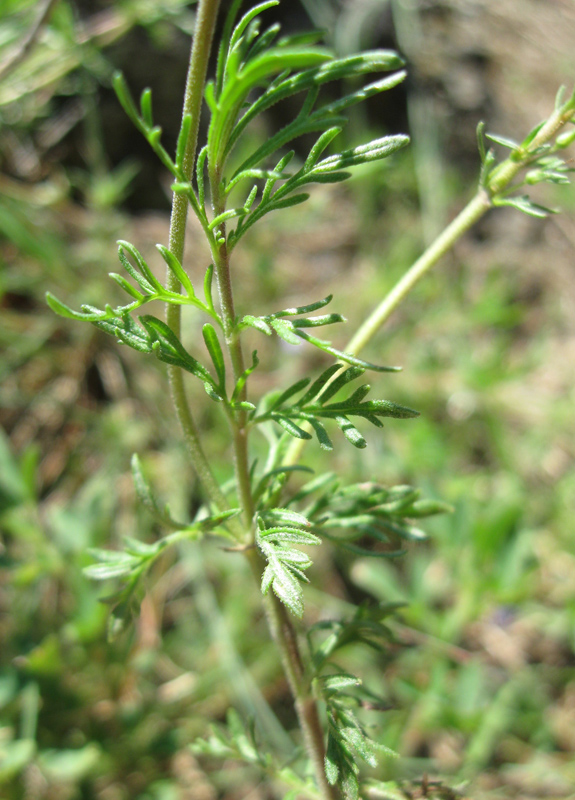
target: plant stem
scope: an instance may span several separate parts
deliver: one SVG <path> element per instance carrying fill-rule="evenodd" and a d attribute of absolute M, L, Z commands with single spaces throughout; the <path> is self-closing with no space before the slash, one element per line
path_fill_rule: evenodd
<path fill-rule="evenodd" d="M 193 120 L 184 155 L 184 169 L 187 179 L 191 178 L 196 152 L 201 105 L 209 57 L 220 0 L 200 0 L 190 57 L 182 116 L 190 115 Z M 193 464 L 211 505 L 220 509 L 228 508 L 228 504 L 215 479 L 202 447 L 198 430 L 187 401 L 182 370 L 178 367 L 169 365 L 168 372 L 171 394 L 175 409 Z M 173 193 L 169 235 L 169 249 L 179 261 L 183 261 L 188 203 L 186 195 Z M 166 322 L 179 339 L 181 327 L 181 309 L 179 305 L 166 304 Z M 174 292 L 180 291 L 180 284 L 173 272 L 168 268 L 166 281 L 168 290 Z"/>
<path fill-rule="evenodd" d="M 372 313 L 356 332 L 345 348 L 347 352 L 357 354 L 362 350 L 392 313 L 402 302 L 418 281 L 450 250 L 457 240 L 479 220 L 491 207 L 491 201 L 485 189 L 480 189 L 473 199 L 455 218 L 415 262 L 396 284 Z"/>
<path fill-rule="evenodd" d="M 237 328 L 228 248 L 225 239 L 225 225 L 220 225 L 217 238 L 220 243 L 213 248 L 214 263 L 220 301 L 225 340 L 230 358 L 235 384 L 244 371 L 245 365 L 240 336 Z M 245 528 L 249 543 L 253 542 L 253 525 L 254 507 L 251 488 L 248 451 L 247 412 L 241 409 L 229 416 L 234 438 L 234 463 L 238 490 L 242 505 Z M 225 211 L 225 195 L 220 191 L 221 179 L 217 165 L 210 172 L 210 182 L 214 215 L 217 216 Z M 244 402 L 247 398 L 247 390 L 245 384 L 237 400 Z"/>
<path fill-rule="evenodd" d="M 313 766 L 317 784 L 322 800 L 337 800 L 339 794 L 336 788 L 329 785 L 325 774 L 324 761 L 325 755 L 324 734 L 319 715 L 317 703 L 311 691 L 311 683 L 307 677 L 296 631 L 288 612 L 271 590 L 263 599 L 266 618 L 272 638 L 280 654 L 281 661 L 294 701 L 295 708 L 308 756 Z M 244 370 L 244 359 L 240 335 L 237 329 L 228 251 L 225 241 L 225 229 L 223 224 L 219 231 L 220 243 L 213 253 L 221 307 L 225 338 L 232 365 L 234 380 L 238 379 Z M 240 410 L 230 417 L 234 438 L 234 460 L 238 490 L 243 507 L 248 543 L 253 543 L 254 533 L 253 527 L 254 507 L 249 470 L 247 422 L 246 411 Z M 225 211 L 225 199 L 220 192 L 220 177 L 216 166 L 210 176 L 213 209 L 216 216 Z M 259 586 L 265 565 L 261 556 L 254 547 L 245 551 Z M 239 399 L 246 400 L 245 385 Z"/>
<path fill-rule="evenodd" d="M 553 113 L 526 148 L 517 150 L 493 171 L 486 187 L 480 187 L 474 197 L 447 227 L 412 265 L 355 333 L 345 347 L 345 351 L 357 355 L 370 341 L 419 281 L 454 245 L 458 240 L 492 208 L 496 197 L 507 190 L 518 173 L 537 158 L 539 148 L 553 139 L 558 132 L 568 123 L 572 122 L 575 109 L 575 99 L 573 98 Z M 298 462 L 306 440 L 294 439 L 288 448 L 283 461 L 283 465 L 293 465 Z M 326 385 L 324 389 L 341 373 L 337 372 Z M 307 431 L 310 426 L 303 426 Z"/>
<path fill-rule="evenodd" d="M 324 764 L 325 753 L 324 734 L 316 700 L 311 690 L 311 684 L 306 673 L 296 632 L 288 611 L 271 591 L 264 598 L 264 608 L 268 625 L 274 641 L 280 653 L 282 666 L 287 679 L 294 702 L 299 724 L 303 734 L 306 750 L 312 764 L 318 788 L 323 800 L 339 800 L 339 791 L 327 781 Z M 256 579 L 260 581 L 264 564 L 257 550 L 253 549 L 246 553 Z"/>

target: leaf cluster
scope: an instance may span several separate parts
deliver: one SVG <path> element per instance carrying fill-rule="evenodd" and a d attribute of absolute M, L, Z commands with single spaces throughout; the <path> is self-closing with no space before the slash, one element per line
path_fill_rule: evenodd
<path fill-rule="evenodd" d="M 313 183 L 334 183 L 351 177 L 348 170 L 361 164 L 385 158 L 407 144 L 407 136 L 387 136 L 321 159 L 324 152 L 346 124 L 345 111 L 352 106 L 397 85 L 405 78 L 402 59 L 393 51 L 378 50 L 338 59 L 324 47 L 314 46 L 321 34 L 317 32 L 280 37 L 280 27 L 277 23 L 260 32 L 261 13 L 278 4 L 278 0 L 269 0 L 252 8 L 235 24 L 239 3 L 233 3 L 227 19 L 219 52 L 216 79 L 207 84 L 205 95 L 210 114 L 207 145 L 199 152 L 196 168 L 196 189 L 178 170 L 178 162 L 167 161 L 164 154 L 158 153 L 177 179 L 173 190 L 185 193 L 213 245 L 225 241 L 230 252 L 244 233 L 269 212 L 301 203 L 309 196 L 301 189 Z M 305 94 L 300 111 L 293 120 L 243 158 L 242 162 L 226 176 L 226 164 L 249 124 L 277 103 L 298 94 Z M 316 107 L 321 87 L 332 81 L 350 82 L 359 75 L 398 70 L 336 100 Z M 295 139 L 313 132 L 321 133 L 303 164 L 293 173 L 285 171 L 294 157 L 294 150 L 284 151 Z M 205 173 L 207 169 L 212 193 L 225 200 L 210 222 L 205 207 Z M 253 183 L 243 203 L 232 209 L 225 209 L 225 201 L 237 184 L 247 181 Z M 143 114 L 138 114 L 133 103 L 124 101 L 139 129 L 155 143 L 158 136 L 157 129 L 151 129 Z M 225 234 L 223 224 L 234 218 L 239 219 L 235 229 Z M 277 160 L 274 167 L 267 166 L 273 156 Z M 254 181 L 264 181 L 261 190 Z M 256 99 L 252 99 L 255 90 L 260 92 Z"/>
<path fill-rule="evenodd" d="M 178 260 L 167 248 L 160 244 L 156 246 L 169 269 L 184 288 L 184 293 L 170 291 L 157 279 L 149 265 L 135 246 L 125 240 L 119 240 L 118 256 L 123 267 L 139 288 L 134 287 L 126 278 L 116 273 L 109 273 L 110 277 L 133 299 L 131 303 L 114 308 L 109 305 L 102 309 L 87 305 L 81 305 L 81 311 L 74 311 L 48 292 L 46 298 L 49 306 L 60 316 L 72 319 L 97 323 L 124 317 L 149 302 L 155 300 L 178 305 L 191 305 L 203 311 L 219 322 L 219 317 L 214 309 L 211 288 L 213 268 L 208 270 L 204 284 L 205 301 L 201 301 L 196 295 L 192 282 Z M 136 266 L 129 261 L 126 253 L 132 256 Z"/>
<path fill-rule="evenodd" d="M 121 631 L 130 615 L 132 600 L 141 580 L 163 553 L 169 548 L 184 540 L 200 540 L 207 532 L 227 538 L 231 537 L 225 529 L 226 522 L 238 514 L 240 509 L 234 509 L 213 515 L 208 515 L 187 524 L 181 523 L 173 519 L 168 506 L 162 509 L 156 499 L 143 473 L 138 456 L 134 454 L 132 461 L 132 474 L 138 499 L 160 525 L 171 530 L 169 534 L 151 543 L 146 543 L 131 537 L 124 537 L 124 546 L 122 550 L 90 549 L 89 553 L 95 562 L 84 569 L 84 574 L 93 581 L 119 580 L 122 585 L 118 590 L 101 599 L 113 607 L 113 612 L 109 625 L 109 632 L 112 637 Z"/>
<path fill-rule="evenodd" d="M 245 315 L 239 322 L 238 329 L 241 330 L 250 327 L 270 336 L 274 333 L 285 342 L 292 345 L 299 345 L 304 341 L 333 356 L 339 360 L 352 365 L 380 372 L 392 372 L 397 371 L 401 368 L 376 365 L 359 358 L 352 354 L 337 349 L 329 342 L 309 334 L 303 329 L 320 327 L 346 321 L 342 314 L 332 313 L 314 317 L 305 317 L 301 316 L 323 308 L 331 302 L 333 295 L 329 295 L 322 299 L 306 305 L 288 308 L 262 316 Z M 291 319 L 295 317 L 300 319 Z"/>
<path fill-rule="evenodd" d="M 252 421 L 256 423 L 271 420 L 277 423 L 289 434 L 295 438 L 311 440 L 312 436 L 297 423 L 309 423 L 316 435 L 321 447 L 326 450 L 332 450 L 333 446 L 322 420 L 333 420 L 342 431 L 347 440 L 357 448 L 364 448 L 367 443 L 350 419 L 353 415 L 365 419 L 378 428 L 382 428 L 381 417 L 410 418 L 418 416 L 418 412 L 386 400 L 364 400 L 371 387 L 367 384 L 362 385 L 344 400 L 333 400 L 334 396 L 347 384 L 363 375 L 365 369 L 360 366 L 352 366 L 343 370 L 340 365 L 335 364 L 328 368 L 312 383 L 309 377 L 299 380 L 283 392 L 265 398 L 261 410 L 252 411 Z M 304 392 L 295 402 L 290 402 L 299 392 Z"/>
<path fill-rule="evenodd" d="M 310 523 L 303 515 L 291 510 L 280 508 L 273 508 L 257 516 L 256 544 L 266 563 L 261 582 L 262 593 L 266 594 L 270 588 L 285 606 L 297 617 L 303 617 L 304 604 L 301 582 L 309 582 L 304 571 L 312 565 L 312 561 L 306 553 L 293 545 L 314 546 L 322 543 L 319 537 L 310 532 Z"/>
<path fill-rule="evenodd" d="M 331 785 L 338 784 L 347 800 L 355 800 L 359 795 L 359 759 L 372 767 L 376 766 L 378 753 L 383 750 L 389 755 L 396 756 L 394 752 L 375 742 L 359 719 L 357 713 L 361 707 L 376 711 L 384 711 L 389 707 L 384 700 L 369 692 L 363 687 L 359 678 L 341 669 L 333 660 L 334 655 L 350 644 L 364 644 L 382 653 L 389 653 L 389 645 L 395 643 L 393 633 L 385 622 L 402 604 L 386 604 L 370 605 L 366 603 L 356 609 L 352 617 L 347 620 L 323 620 L 315 624 L 307 634 L 316 674 L 314 681 L 315 689 L 326 705 L 328 724 L 328 737 L 325 761 L 326 776 Z"/>
<path fill-rule="evenodd" d="M 531 186 L 542 183 L 563 184 L 570 184 L 569 173 L 575 171 L 568 161 L 562 157 L 561 152 L 575 141 L 575 131 L 564 132 L 551 141 L 541 144 L 537 142 L 537 136 L 547 122 L 543 121 L 534 127 L 520 144 L 509 137 L 485 133 L 485 126 L 483 122 L 479 123 L 477 130 L 478 145 L 481 159 L 480 184 L 487 192 L 494 206 L 508 206 L 534 217 L 542 218 L 556 211 L 532 201 L 527 194 L 518 195 L 514 193 L 525 186 Z M 503 188 L 497 183 L 508 162 L 531 168 L 523 176 L 521 180 Z M 562 86 L 557 96 L 556 110 L 567 114 L 574 113 L 572 120 L 575 124 L 575 92 L 568 101 L 563 102 L 564 90 Z M 498 164 L 494 149 L 486 145 L 486 139 L 510 151 L 508 160 Z"/>
<path fill-rule="evenodd" d="M 413 523 L 416 520 L 451 511 L 451 507 L 443 502 L 421 498 L 421 491 L 406 485 L 400 485 L 387 489 L 373 483 L 359 483 L 342 487 L 334 475 L 328 474 L 312 480 L 303 486 L 288 502 L 288 506 L 294 503 L 300 504 L 312 495 L 318 495 L 301 510 L 313 524 L 318 534 L 355 555 L 385 558 L 397 558 L 406 552 L 401 542 L 418 541 L 426 538 L 425 532 Z M 369 548 L 365 543 L 370 542 Z"/>

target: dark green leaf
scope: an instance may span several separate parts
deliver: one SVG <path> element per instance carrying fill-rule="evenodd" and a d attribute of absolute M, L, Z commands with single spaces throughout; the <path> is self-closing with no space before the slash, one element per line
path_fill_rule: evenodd
<path fill-rule="evenodd" d="M 272 411 L 285 405 L 290 398 L 307 387 L 310 381 L 310 378 L 303 378 L 288 388 L 276 397 L 271 403 L 267 409 L 267 412 Z"/>
<path fill-rule="evenodd" d="M 310 313 L 324 307 L 330 303 L 333 298 L 331 294 L 320 300 L 303 306 L 287 308 L 269 315 L 271 317 L 276 317 L 293 316 Z"/>
<path fill-rule="evenodd" d="M 190 298 L 195 297 L 195 292 L 191 280 L 174 254 L 164 246 L 158 243 L 156 247 L 162 256 L 166 264 L 182 285 Z"/>
<path fill-rule="evenodd" d="M 274 412 L 270 417 L 277 422 L 293 437 L 301 439 L 312 439 L 311 435 L 305 431 L 290 419 Z"/>
<path fill-rule="evenodd" d="M 326 430 L 319 420 L 311 416 L 308 421 L 313 428 L 316 434 L 319 443 L 321 448 L 327 451 L 333 451 L 333 445 Z"/>
<path fill-rule="evenodd" d="M 257 357 L 257 351 L 252 351 L 252 365 L 244 370 L 238 379 L 231 398 L 232 403 L 236 402 L 242 393 L 247 380 L 260 363 Z"/>
<path fill-rule="evenodd" d="M 210 323 L 206 323 L 203 327 L 202 331 L 204 340 L 209 353 L 215 368 L 218 381 L 218 386 L 221 392 L 225 395 L 225 387 L 226 371 L 223 353 L 217 334 L 214 328 Z"/>

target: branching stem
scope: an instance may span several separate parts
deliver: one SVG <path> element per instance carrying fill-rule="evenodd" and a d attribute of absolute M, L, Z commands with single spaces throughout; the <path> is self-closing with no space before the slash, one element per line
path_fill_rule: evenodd
<path fill-rule="evenodd" d="M 572 121 L 575 109 L 572 100 L 555 110 L 530 143 L 524 150 L 516 151 L 494 170 L 486 187 L 480 187 L 474 197 L 405 273 L 355 333 L 346 346 L 345 351 L 357 355 L 370 342 L 423 276 L 427 274 L 467 231 L 481 219 L 494 205 L 493 199 L 507 190 L 519 172 L 537 158 L 539 148 L 551 141 L 564 126 Z M 306 440 L 294 439 L 287 451 L 283 461 L 284 465 L 295 465 L 299 460 Z M 326 389 L 340 373 L 336 373 L 326 385 Z"/>
<path fill-rule="evenodd" d="M 322 800 L 337 800 L 339 792 L 328 784 L 324 768 L 325 746 L 318 708 L 306 675 L 295 629 L 287 611 L 271 591 L 264 600 L 266 616 L 272 637 L 279 651 L 282 663 L 294 700 L 307 751 L 312 763 Z M 186 88 L 183 115 L 191 114 L 193 122 L 187 145 L 184 163 L 186 177 L 191 177 L 196 151 L 199 115 L 209 53 L 220 0 L 200 0 Z M 198 432 L 186 399 L 181 368 L 169 367 L 169 376 L 173 401 L 193 463 L 210 503 L 218 508 L 227 508 L 227 503 L 214 477 L 202 448 Z M 221 241 L 213 251 L 225 337 L 235 382 L 244 370 L 244 358 L 235 316 L 229 257 L 225 241 L 225 230 L 221 229 Z M 235 468 L 239 494 L 244 513 L 243 538 L 251 545 L 254 510 L 249 471 L 246 411 L 239 410 L 233 419 Z M 169 249 L 181 263 L 183 259 L 188 198 L 174 192 L 170 225 Z M 217 216 L 225 210 L 225 195 L 220 195 L 220 177 L 215 164 L 210 179 L 214 212 Z M 166 314 L 167 323 L 179 338 L 180 332 L 180 306 L 168 304 Z M 245 551 L 259 585 L 264 565 L 256 548 L 251 548 Z M 168 269 L 167 288 L 176 293 L 181 285 Z M 246 400 L 245 386 L 239 400 Z"/>

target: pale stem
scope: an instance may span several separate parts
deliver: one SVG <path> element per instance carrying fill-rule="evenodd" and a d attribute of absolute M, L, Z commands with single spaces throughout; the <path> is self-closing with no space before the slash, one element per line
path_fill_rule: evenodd
<path fill-rule="evenodd" d="M 537 149 L 551 141 L 566 124 L 573 121 L 574 107 L 570 101 L 553 113 L 522 154 L 511 156 L 501 163 L 494 171 L 486 188 L 480 187 L 475 196 L 415 262 L 395 285 L 356 332 L 346 346 L 344 351 L 357 355 L 372 339 L 423 276 L 427 274 L 467 231 L 494 205 L 493 198 L 505 191 L 519 172 L 537 158 Z M 296 439 L 290 444 L 283 461 L 283 465 L 295 465 L 299 460 L 306 440 Z M 327 384 L 325 388 L 340 374 L 336 373 Z M 310 426 L 302 426 L 308 431 Z"/>

